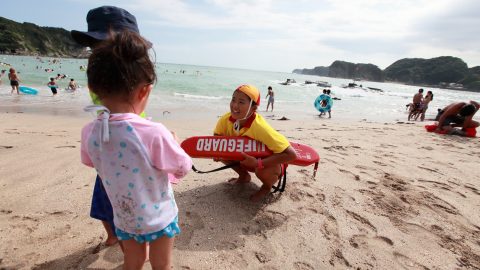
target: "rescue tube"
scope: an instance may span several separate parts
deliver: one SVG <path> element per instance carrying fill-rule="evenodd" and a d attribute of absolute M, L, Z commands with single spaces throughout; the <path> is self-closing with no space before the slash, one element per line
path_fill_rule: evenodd
<path fill-rule="evenodd" d="M 437 131 L 436 130 L 438 126 L 436 124 L 433 124 L 429 125 L 425 125 L 425 130 L 426 128 L 427 132 L 434 132 L 440 134 L 447 134 L 447 131 L 443 130 Z M 466 128 L 465 131 L 465 136 L 468 137 L 476 137 L 476 128 Z"/>
<path fill-rule="evenodd" d="M 316 99 L 314 103 L 315 108 L 320 112 L 327 112 L 332 109 L 331 108 L 333 104 L 333 100 L 332 99 L 329 95 L 323 94 L 316 98 Z"/>
<path fill-rule="evenodd" d="M 20 86 L 19 89 L 19 91 L 25 94 L 35 95 L 38 94 L 38 90 L 36 90 L 36 89 L 24 86 Z"/>
<path fill-rule="evenodd" d="M 245 136 L 199 136 L 188 138 L 181 143 L 181 146 L 190 157 L 195 158 L 215 158 L 227 160 L 243 160 L 242 152 L 249 155 L 257 158 L 261 158 L 269 156 L 273 154 L 264 144 L 260 142 Z M 309 146 L 294 142 L 290 142 L 290 144 L 296 153 L 297 157 L 294 161 L 289 162 L 289 164 L 301 166 L 308 166 L 315 163 L 314 176 L 320 159 L 320 158 L 317 152 Z"/>

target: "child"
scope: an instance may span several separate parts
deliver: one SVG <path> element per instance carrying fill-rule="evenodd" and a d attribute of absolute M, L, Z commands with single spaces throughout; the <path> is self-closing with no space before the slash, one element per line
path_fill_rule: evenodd
<path fill-rule="evenodd" d="M 141 269 L 146 259 L 146 247 L 148 242 L 150 247 L 149 258 L 153 269 L 170 269 L 174 238 L 180 231 L 178 224 L 178 210 L 168 176 L 179 178 L 184 177 L 191 168 L 192 161 L 175 140 L 174 136 L 161 124 L 151 122 L 139 116 L 144 110 L 156 78 L 154 65 L 150 59 L 148 52 L 150 45 L 137 33 L 125 31 L 117 34 L 96 46 L 89 58 L 87 73 L 89 89 L 97 95 L 104 106 L 94 105 L 96 111 L 101 111 L 96 120 L 82 129 L 81 154 L 83 164 L 95 168 L 101 178 L 109 199 L 112 204 L 117 237 L 123 243 L 124 253 L 124 269 Z"/>
<path fill-rule="evenodd" d="M 12 95 L 15 90 L 19 95 L 19 84 L 20 80 L 14 68 L 10 68 L 9 70 L 8 79 L 9 77 L 11 87 L 12 87 L 11 93 Z"/>
<path fill-rule="evenodd" d="M 272 187 L 282 174 L 282 165 L 296 158 L 296 154 L 286 138 L 270 126 L 261 115 L 256 113 L 257 109 L 260 104 L 260 94 L 257 88 L 251 85 L 240 85 L 234 92 L 230 104 L 230 112 L 222 116 L 218 121 L 213 135 L 226 136 L 246 136 L 264 143 L 274 154 L 264 159 L 257 159 L 251 156 L 244 154 L 245 159 L 241 161 L 239 166 L 233 168 L 240 176 L 236 179 L 231 179 L 230 182 L 241 183 L 249 182 L 251 179 L 249 171 L 254 172 L 263 184 L 260 189 L 249 198 L 253 201 L 258 201 L 267 195 L 270 191 Z"/>
<path fill-rule="evenodd" d="M 81 31 L 71 30 L 71 37 L 80 45 L 93 49 L 109 36 L 109 31 L 117 32 L 121 32 L 126 30 L 140 33 L 135 16 L 126 10 L 113 6 L 102 6 L 90 10 L 87 14 L 86 18 L 89 31 L 85 32 Z M 90 212 L 92 218 L 100 220 L 107 234 L 106 245 L 109 246 L 116 244 L 118 241 L 115 231 L 113 219 L 113 210 L 103 185 L 101 178 L 97 175 L 95 181 Z M 89 93 L 93 104 L 101 105 L 100 99 L 91 91 Z M 87 65 L 82 65 L 79 70 L 86 71 Z M 120 248 L 122 246 L 120 241 Z"/>
<path fill-rule="evenodd" d="M 68 86 L 68 90 L 72 90 L 75 91 L 77 87 L 77 85 L 73 78 L 71 78 Z"/>
<path fill-rule="evenodd" d="M 51 90 L 53 95 L 55 96 L 57 94 L 57 90 L 58 86 L 55 81 L 55 78 L 51 77 L 49 83 L 48 81 L 47 85 L 50 89 Z"/>
<path fill-rule="evenodd" d="M 270 105 L 270 103 L 272 108 L 271 111 L 273 111 L 274 103 L 274 92 L 271 86 L 268 86 L 268 92 L 266 96 L 267 99 L 268 97 L 268 101 L 266 110 L 268 113 L 268 109 Z"/>

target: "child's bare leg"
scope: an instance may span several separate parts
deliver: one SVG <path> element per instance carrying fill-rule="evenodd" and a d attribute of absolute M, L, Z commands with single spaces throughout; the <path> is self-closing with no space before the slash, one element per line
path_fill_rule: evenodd
<path fill-rule="evenodd" d="M 257 202 L 261 200 L 263 198 L 270 193 L 271 190 L 273 185 L 277 182 L 280 176 L 281 172 L 281 165 L 277 165 L 272 167 L 267 167 L 263 169 L 259 170 L 256 170 L 256 174 L 257 176 L 262 182 L 263 183 L 260 189 L 260 190 L 253 194 L 250 198 L 251 201 Z"/>
<path fill-rule="evenodd" d="M 171 266 L 173 250 L 174 238 L 169 238 L 165 236 L 154 241 L 149 243 L 150 247 L 150 263 L 153 270 L 167 270 L 171 269 Z"/>
<path fill-rule="evenodd" d="M 146 243 L 139 243 L 133 239 L 132 239 L 121 241 L 123 242 L 124 250 L 124 263 L 123 268 L 124 270 L 137 269 L 142 269 L 144 263 L 146 259 Z"/>
<path fill-rule="evenodd" d="M 108 222 L 104 221 L 102 221 L 102 223 L 104 227 L 107 234 L 106 246 L 111 246 L 117 243 L 118 241 L 118 239 L 114 233 L 113 230 L 112 226 Z"/>

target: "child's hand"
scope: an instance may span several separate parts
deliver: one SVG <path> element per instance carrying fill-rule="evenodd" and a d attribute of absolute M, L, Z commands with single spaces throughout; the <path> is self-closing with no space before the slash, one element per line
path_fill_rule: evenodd
<path fill-rule="evenodd" d="M 253 157 L 242 152 L 243 153 L 241 153 L 244 158 L 244 160 L 240 161 L 240 164 L 245 167 L 254 169 L 257 168 L 257 163 L 258 165 L 257 159 Z"/>

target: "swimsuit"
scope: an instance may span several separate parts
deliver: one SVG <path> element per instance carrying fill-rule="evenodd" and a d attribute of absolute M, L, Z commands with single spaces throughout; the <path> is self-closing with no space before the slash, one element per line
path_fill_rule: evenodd
<path fill-rule="evenodd" d="M 19 82 L 16 80 L 11 80 L 10 83 L 11 86 L 19 86 Z"/>

